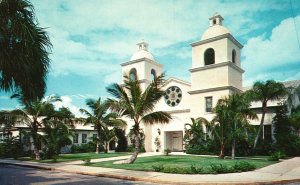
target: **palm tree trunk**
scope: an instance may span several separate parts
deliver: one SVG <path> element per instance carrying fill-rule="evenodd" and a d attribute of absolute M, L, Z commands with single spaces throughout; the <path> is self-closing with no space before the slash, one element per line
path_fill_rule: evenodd
<path fill-rule="evenodd" d="M 135 131 L 135 149 L 133 154 L 129 159 L 128 163 L 130 164 L 134 163 L 134 162 L 137 158 L 139 151 L 139 144 L 140 146 L 139 139 L 139 135 L 138 131 Z"/>
<path fill-rule="evenodd" d="M 254 153 L 256 149 L 257 143 L 260 136 L 260 134 L 262 130 L 264 122 L 265 115 L 266 111 L 266 103 L 263 103 L 262 112 L 262 116 L 259 129 L 256 137 L 254 143 L 252 153 Z"/>
<path fill-rule="evenodd" d="M 96 152 L 94 153 L 98 154 L 99 152 L 99 142 L 97 140 L 96 145 Z"/>
<path fill-rule="evenodd" d="M 105 147 L 104 152 L 107 153 L 108 153 L 108 142 L 105 142 Z"/>
<path fill-rule="evenodd" d="M 35 160 L 39 160 L 38 161 L 40 160 L 40 156 L 39 149 L 38 148 L 34 146 L 34 148 Z"/>
<path fill-rule="evenodd" d="M 232 143 L 232 148 L 231 155 L 231 159 L 235 159 L 235 147 L 236 143 L 235 138 Z"/>
<path fill-rule="evenodd" d="M 223 140 L 221 143 L 220 155 L 219 156 L 220 159 L 224 159 L 225 157 L 225 146 Z"/>

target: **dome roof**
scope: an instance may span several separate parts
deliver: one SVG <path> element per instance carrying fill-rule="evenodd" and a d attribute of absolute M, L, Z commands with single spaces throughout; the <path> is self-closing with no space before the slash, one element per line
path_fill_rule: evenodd
<path fill-rule="evenodd" d="M 209 18 L 210 22 L 210 27 L 206 30 L 202 36 L 201 40 L 205 40 L 208 39 L 222 35 L 229 33 L 230 33 L 228 29 L 226 27 L 222 26 L 222 21 L 224 20 L 222 16 L 220 14 L 216 13 L 211 17 Z"/>
<path fill-rule="evenodd" d="M 139 48 L 139 50 L 135 52 L 132 56 L 130 60 L 132 61 L 133 60 L 142 59 L 140 58 L 145 58 L 155 61 L 154 57 L 148 50 L 148 43 L 147 43 L 143 41 L 142 42 L 137 44 Z"/>
<path fill-rule="evenodd" d="M 211 38 L 221 35 L 225 34 L 230 33 L 228 29 L 226 27 L 219 25 L 213 25 L 215 26 L 210 26 L 204 33 L 202 36 L 201 40 L 205 40 Z"/>
<path fill-rule="evenodd" d="M 154 58 L 152 54 L 148 51 L 143 50 L 139 50 L 135 52 L 132 56 L 130 60 L 135 60 L 143 58 L 147 58 L 153 60 L 154 62 Z"/>

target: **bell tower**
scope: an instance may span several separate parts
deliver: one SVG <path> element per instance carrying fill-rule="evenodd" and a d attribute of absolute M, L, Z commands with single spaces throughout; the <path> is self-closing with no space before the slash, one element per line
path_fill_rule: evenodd
<path fill-rule="evenodd" d="M 148 50 L 149 45 L 146 41 L 142 41 L 138 43 L 137 42 L 138 49 L 132 56 L 130 60 L 130 61 L 121 64 L 123 77 L 122 75 L 122 82 L 124 79 L 124 75 L 130 76 L 128 77 L 130 78 L 138 78 L 138 79 L 141 83 L 143 90 L 149 85 L 155 76 L 161 75 L 163 67 L 163 65 L 157 62 L 156 61 L 154 57 Z"/>
<path fill-rule="evenodd" d="M 242 91 L 242 75 L 244 71 L 241 67 L 240 56 L 241 50 L 243 46 L 233 37 L 227 28 L 222 25 L 224 18 L 219 14 L 217 13 L 209 18 L 210 27 L 204 32 L 200 41 L 192 43 L 192 68 L 190 69 L 191 77 L 191 91 L 188 91 L 192 98 L 192 115 L 196 117 L 210 114 L 212 109 L 220 98 L 236 92 Z"/>

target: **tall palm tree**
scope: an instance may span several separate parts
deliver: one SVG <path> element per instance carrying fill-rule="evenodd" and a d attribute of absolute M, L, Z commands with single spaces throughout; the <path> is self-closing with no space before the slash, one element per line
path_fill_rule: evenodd
<path fill-rule="evenodd" d="M 223 101 L 224 105 L 223 110 L 219 110 L 224 112 L 223 116 L 224 115 L 229 116 L 226 118 L 230 124 L 231 130 L 230 128 L 231 145 L 232 150 L 231 152 L 232 156 L 231 156 L 233 160 L 235 157 L 235 152 L 236 140 L 240 135 L 244 135 L 245 130 L 249 125 L 249 120 L 256 119 L 257 119 L 257 116 L 255 112 L 250 109 L 251 104 L 249 100 L 247 99 L 245 94 L 233 94 L 228 97 L 229 98 L 224 98 Z"/>
<path fill-rule="evenodd" d="M 96 153 L 99 153 L 99 144 L 102 143 L 104 144 L 105 152 L 106 153 L 108 152 L 109 136 L 109 127 L 124 127 L 126 126 L 126 122 L 121 119 L 118 118 L 118 114 L 113 112 L 108 112 L 109 106 L 107 102 L 103 101 L 102 102 L 100 97 L 96 100 L 92 99 L 88 99 L 85 104 L 91 109 L 91 113 L 90 111 L 84 109 L 80 109 L 80 111 L 84 114 L 88 116 L 86 120 L 85 121 L 85 125 L 91 124 L 95 127 L 93 128 L 98 132 L 97 136 L 96 147 Z"/>
<path fill-rule="evenodd" d="M 168 112 L 160 111 L 153 112 L 154 108 L 157 103 L 165 93 L 162 87 L 164 75 L 160 75 L 153 80 L 147 87 L 143 92 L 141 86 L 139 79 L 135 78 L 130 79 L 128 76 L 124 76 L 124 85 L 120 85 L 116 83 L 108 87 L 107 90 L 115 99 L 108 99 L 111 109 L 117 112 L 122 116 L 128 117 L 133 120 L 134 124 L 133 128 L 134 130 L 135 142 L 135 146 L 133 155 L 127 160 L 118 163 L 134 163 L 138 155 L 140 143 L 139 142 L 139 136 L 140 124 L 144 123 L 144 124 L 167 123 L 171 120 L 171 116 Z"/>
<path fill-rule="evenodd" d="M 262 104 L 262 109 L 261 107 L 262 115 L 259 128 L 259 129 L 255 138 L 254 144 L 253 147 L 253 152 L 255 152 L 256 147 L 263 128 L 265 115 L 267 111 L 267 103 L 270 101 L 280 100 L 282 98 L 286 95 L 288 94 L 288 92 L 284 85 L 282 83 L 274 81 L 275 80 L 268 80 L 265 82 L 255 82 L 251 90 L 248 90 L 247 93 L 251 98 L 254 101 L 260 101 Z M 264 135 L 263 138 L 264 140 Z"/>
<path fill-rule="evenodd" d="M 0 82 L 0 89 L 7 92 L 12 91 L 23 94 L 25 99 L 34 101 L 37 98 L 41 99 L 45 93 L 46 85 L 46 75 L 48 71 L 50 63 L 50 60 L 48 56 L 50 50 L 52 46 L 49 39 L 48 35 L 43 28 L 39 27 L 34 13 L 34 9 L 31 3 L 27 0 L 0 0 L 0 71 L 1 75 Z"/>
<path fill-rule="evenodd" d="M 32 137 L 34 148 L 35 158 L 36 160 L 40 160 L 40 155 L 39 151 L 41 148 L 41 142 L 42 136 L 38 133 L 38 129 L 44 126 L 45 122 L 49 119 L 50 115 L 53 115 L 55 111 L 52 102 L 58 101 L 60 100 L 57 96 L 53 96 L 43 100 L 38 99 L 29 103 L 28 101 L 23 109 L 17 109 L 12 111 L 12 114 L 17 115 L 20 122 L 18 123 L 24 123 L 29 128 L 31 137 Z"/>

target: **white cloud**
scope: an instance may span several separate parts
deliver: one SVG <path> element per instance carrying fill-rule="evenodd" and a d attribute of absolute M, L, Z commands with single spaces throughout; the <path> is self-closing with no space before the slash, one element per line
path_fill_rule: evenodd
<path fill-rule="evenodd" d="M 277 80 L 282 80 L 291 79 L 292 74 L 287 71 L 283 71 L 290 65 L 294 65 L 300 62 L 300 52 L 298 43 L 296 38 L 296 34 L 293 19 L 289 18 L 284 20 L 277 26 L 273 29 L 270 37 L 266 37 L 265 34 L 260 36 L 249 39 L 242 52 L 245 59 L 242 64 L 242 65 L 246 72 L 247 81 L 249 81 L 245 83 L 251 83 L 257 80 L 266 80 L 272 78 L 277 78 Z M 295 22 L 300 26 L 300 16 L 295 17 Z M 276 68 L 281 68 L 281 72 L 271 71 Z M 297 79 L 294 75 L 292 79 Z"/>
<path fill-rule="evenodd" d="M 55 107 L 55 108 L 59 109 L 57 108 L 65 107 L 69 108 L 72 113 L 77 117 L 84 117 L 84 116 L 79 110 L 80 108 L 74 105 L 72 101 L 72 98 L 69 96 L 61 96 L 61 100 L 63 101 L 58 101 L 53 103 Z"/>

